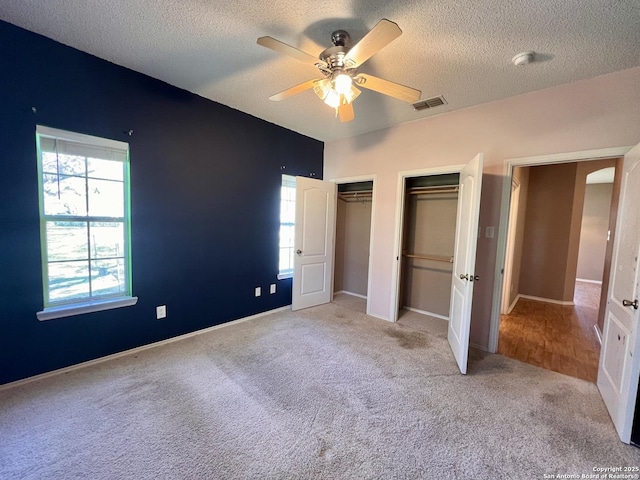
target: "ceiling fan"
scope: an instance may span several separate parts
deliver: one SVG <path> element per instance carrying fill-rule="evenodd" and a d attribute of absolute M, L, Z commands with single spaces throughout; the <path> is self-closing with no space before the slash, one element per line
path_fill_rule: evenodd
<path fill-rule="evenodd" d="M 290 56 L 305 63 L 315 65 L 324 76 L 324 78 L 309 80 L 270 97 L 270 100 L 279 101 L 312 88 L 316 94 L 326 104 L 335 109 L 342 122 L 348 122 L 354 119 L 353 102 L 361 92 L 355 85 L 411 103 L 417 102 L 421 95 L 421 91 L 367 74 L 358 73 L 357 69 L 373 55 L 403 33 L 397 24 L 386 19 L 382 19 L 357 43 L 351 47 L 349 34 L 343 30 L 334 31 L 331 36 L 333 47 L 327 48 L 316 57 L 269 36 L 260 37 L 257 41 L 259 45 Z"/>

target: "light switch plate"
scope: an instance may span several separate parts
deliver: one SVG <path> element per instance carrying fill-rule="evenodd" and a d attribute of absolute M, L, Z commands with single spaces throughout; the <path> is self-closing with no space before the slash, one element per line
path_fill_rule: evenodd
<path fill-rule="evenodd" d="M 275 294 L 276 292 L 276 284 L 271 284 L 270 287 L 270 294 Z"/>
<path fill-rule="evenodd" d="M 156 313 L 157 319 L 161 319 L 166 318 L 167 314 L 167 310 L 166 305 L 161 305 L 163 306 L 157 306 L 156 309 Z"/>
<path fill-rule="evenodd" d="M 261 296 L 261 287 L 256 287 L 255 290 L 255 297 L 257 297 Z"/>
<path fill-rule="evenodd" d="M 485 229 L 485 237 L 488 238 L 494 238 L 495 232 L 495 227 L 493 226 L 487 226 Z"/>

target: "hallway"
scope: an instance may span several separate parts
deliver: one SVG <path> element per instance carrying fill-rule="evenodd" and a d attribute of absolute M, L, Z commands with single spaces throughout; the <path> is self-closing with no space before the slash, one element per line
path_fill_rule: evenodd
<path fill-rule="evenodd" d="M 594 328 L 597 320 L 601 288 L 599 284 L 576 282 L 574 298 L 575 306 L 564 306 L 524 299 L 520 299 L 510 314 L 501 316 L 498 347 L 499 354 L 547 369 L 592 382 L 596 382 L 600 347 Z"/>

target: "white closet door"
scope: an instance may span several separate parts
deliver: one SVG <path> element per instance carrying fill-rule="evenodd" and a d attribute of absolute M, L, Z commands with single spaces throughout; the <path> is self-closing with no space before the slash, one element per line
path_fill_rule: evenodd
<path fill-rule="evenodd" d="M 640 370 L 638 324 L 640 320 L 639 295 L 640 269 L 638 259 L 640 252 L 640 144 L 625 155 L 620 195 L 620 203 L 613 252 L 610 283 L 608 292 L 601 354 L 599 364 L 597 384 L 616 429 L 622 441 L 626 443 L 630 442 L 631 431 Z"/>
<path fill-rule="evenodd" d="M 301 177 L 296 177 L 296 210 L 294 267 L 292 297 L 292 310 L 297 310 L 331 302 L 334 253 L 334 242 L 336 203 L 336 183 Z"/>
<path fill-rule="evenodd" d="M 448 331 L 448 340 L 460 370 L 462 374 L 466 374 L 467 367 L 472 299 L 474 282 L 478 279 L 475 274 L 475 262 L 479 216 L 483 160 L 483 155 L 479 154 L 460 171 L 455 247 L 454 252 L 454 264 L 452 280 L 451 309 Z"/>

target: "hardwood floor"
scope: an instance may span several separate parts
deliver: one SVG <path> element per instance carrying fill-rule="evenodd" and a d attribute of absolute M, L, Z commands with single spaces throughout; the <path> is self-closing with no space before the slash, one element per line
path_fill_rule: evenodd
<path fill-rule="evenodd" d="M 498 353 L 537 366 L 592 382 L 596 382 L 600 347 L 593 326 L 596 322 L 600 297 L 600 285 L 576 281 L 574 300 L 575 306 L 564 306 L 524 299 L 520 299 L 510 314 L 501 316 L 498 347 Z"/>

